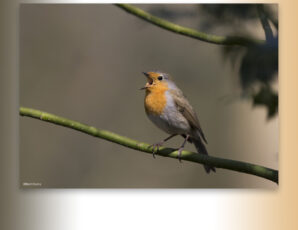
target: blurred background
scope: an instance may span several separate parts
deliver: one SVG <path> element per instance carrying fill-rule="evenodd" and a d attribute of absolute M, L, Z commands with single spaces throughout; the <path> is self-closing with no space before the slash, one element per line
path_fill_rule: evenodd
<path fill-rule="evenodd" d="M 23 4 L 20 8 L 20 105 L 42 110 L 148 143 L 155 143 L 168 136 L 150 122 L 145 114 L 143 105 L 144 91 L 137 90 L 144 85 L 146 80 L 141 71 L 159 70 L 171 74 L 178 85 L 184 92 L 197 112 L 208 143 L 207 147 L 210 155 L 224 158 L 250 162 L 278 170 L 278 99 L 277 68 L 278 64 L 277 15 L 277 5 L 265 5 L 262 9 L 273 31 L 273 37 L 269 38 L 265 44 L 248 48 L 219 46 L 178 35 L 149 24 L 113 5 L 71 5 Z M 257 177 L 219 168 L 216 173 L 207 175 L 201 165 L 189 162 L 160 157 L 154 159 L 151 155 L 133 150 L 62 127 L 25 117 L 20 117 L 20 187 L 25 183 L 41 183 L 44 188 L 277 188 L 274 183 Z M 181 25 L 216 35 L 241 35 L 265 40 L 265 36 L 256 5 L 165 5 L 135 5 L 153 14 Z M 176 137 L 165 145 L 174 148 L 180 146 L 184 139 Z M 185 149 L 195 151 L 194 147 L 188 143 Z"/>

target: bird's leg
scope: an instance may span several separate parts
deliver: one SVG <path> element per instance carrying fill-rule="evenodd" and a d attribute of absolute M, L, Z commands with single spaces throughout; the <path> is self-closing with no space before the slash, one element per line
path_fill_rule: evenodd
<path fill-rule="evenodd" d="M 190 136 L 188 135 L 186 135 L 185 139 L 181 146 L 178 150 L 178 157 L 180 163 L 181 161 L 181 153 L 184 148 L 185 145 Z"/>
<path fill-rule="evenodd" d="M 172 138 L 176 136 L 178 134 L 172 134 L 172 135 L 168 137 L 162 141 L 155 144 L 150 145 L 149 147 L 153 147 L 152 152 L 153 150 L 153 156 L 155 159 L 155 152 L 159 150 L 159 146 L 160 147 L 167 141 Z"/>

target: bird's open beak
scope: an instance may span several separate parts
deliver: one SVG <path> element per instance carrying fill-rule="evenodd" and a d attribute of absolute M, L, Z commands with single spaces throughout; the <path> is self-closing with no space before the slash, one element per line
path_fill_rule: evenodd
<path fill-rule="evenodd" d="M 147 77 L 149 77 L 149 74 L 146 72 L 141 72 Z"/>
<path fill-rule="evenodd" d="M 153 83 L 153 80 L 147 72 L 142 72 L 146 77 L 148 82 L 146 84 L 144 87 L 140 88 L 140 90 L 145 90 L 143 89 L 149 88 L 147 87 Z"/>

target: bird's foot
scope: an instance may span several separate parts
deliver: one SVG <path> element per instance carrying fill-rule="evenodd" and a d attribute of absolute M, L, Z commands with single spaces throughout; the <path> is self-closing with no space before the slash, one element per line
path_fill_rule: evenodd
<path fill-rule="evenodd" d="M 178 148 L 178 153 L 177 157 L 178 157 L 180 163 L 182 163 L 181 158 L 181 154 L 183 150 L 186 143 L 190 136 L 188 134 L 187 136 L 186 134 L 185 139 L 183 143 L 179 149 Z"/>
<path fill-rule="evenodd" d="M 176 150 L 178 150 L 178 154 L 177 157 L 180 163 L 182 163 L 181 156 L 181 154 L 184 148 L 184 146 L 181 146 L 181 147 Z"/>
<path fill-rule="evenodd" d="M 164 142 L 165 141 L 161 141 L 161 142 L 156 143 L 149 146 L 150 149 L 152 147 L 153 158 L 155 158 L 155 154 L 159 149 L 159 148 L 163 146 Z"/>

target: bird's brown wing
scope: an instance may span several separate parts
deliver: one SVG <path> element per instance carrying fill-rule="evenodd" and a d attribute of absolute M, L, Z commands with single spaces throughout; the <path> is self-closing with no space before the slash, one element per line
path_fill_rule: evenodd
<path fill-rule="evenodd" d="M 192 128 L 196 129 L 199 131 L 200 135 L 207 144 L 207 141 L 204 135 L 198 119 L 196 114 L 194 110 L 186 98 L 183 94 L 182 91 L 176 89 L 174 90 L 170 90 L 170 92 L 174 100 L 177 107 L 177 108 L 181 113 L 187 120 Z"/>

